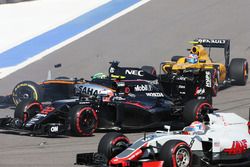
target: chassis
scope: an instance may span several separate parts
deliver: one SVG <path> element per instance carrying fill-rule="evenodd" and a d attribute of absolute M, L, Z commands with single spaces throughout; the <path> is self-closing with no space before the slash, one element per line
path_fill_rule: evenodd
<path fill-rule="evenodd" d="M 17 105 L 14 116 L 14 118 L 4 118 L 0 119 L 2 129 L 24 132 L 29 132 L 35 134 L 57 135 L 63 132 L 70 131 L 73 135 L 80 136 L 90 136 L 97 129 L 135 130 L 162 128 L 166 123 L 176 128 L 182 128 L 184 125 L 200 118 L 206 110 L 211 108 L 211 105 L 205 101 L 201 100 L 191 100 L 183 105 L 177 105 L 157 87 L 153 84 L 144 80 L 124 80 L 120 81 L 107 79 L 95 79 L 90 82 L 74 85 L 76 86 L 75 90 L 78 97 L 73 99 L 60 100 L 52 102 L 51 104 L 43 104 L 36 101 L 23 101 Z M 53 134 L 51 129 L 53 129 Z"/>

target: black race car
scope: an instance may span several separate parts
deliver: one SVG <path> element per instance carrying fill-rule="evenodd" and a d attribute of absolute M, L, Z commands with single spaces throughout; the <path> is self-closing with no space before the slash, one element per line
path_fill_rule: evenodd
<path fill-rule="evenodd" d="M 94 79 L 86 83 L 81 84 L 77 84 L 75 90 L 78 97 L 73 99 L 61 100 L 56 101 L 51 104 L 44 104 L 34 101 L 23 101 L 18 104 L 15 111 L 14 118 L 0 118 L 0 128 L 17 132 L 41 135 L 55 135 L 64 133 L 68 131 L 77 136 L 90 136 L 97 129 L 105 129 L 128 130 L 138 129 L 159 128 L 163 127 L 163 125 L 168 124 L 173 127 L 180 128 L 189 123 L 202 117 L 203 113 L 210 109 L 211 105 L 205 101 L 194 99 L 189 101 L 183 105 L 176 105 L 175 102 L 156 86 L 149 81 L 143 80 L 120 80 L 119 78 L 114 80 L 107 78 L 109 79 Z"/>
<path fill-rule="evenodd" d="M 40 102 L 44 102 L 48 101 L 52 102 L 56 100 L 66 99 L 71 98 L 74 94 L 74 89 L 76 84 L 81 84 L 87 82 L 83 79 L 71 78 L 63 76 L 54 78 L 56 79 L 51 79 L 51 74 L 48 74 L 48 79 L 41 82 L 27 81 L 23 81 L 19 83 L 14 87 L 11 95 L 7 96 L 0 96 L 0 104 L 5 103 L 17 105 L 24 100 L 35 100 Z M 124 67 L 118 67 L 119 62 L 115 61 L 110 62 L 109 73 L 109 77 L 113 79 L 117 78 L 120 79 L 136 79 L 153 80 L 157 80 L 156 71 L 153 66 L 142 66 L 142 68 Z M 61 66 L 61 63 L 54 66 L 57 68 Z"/>

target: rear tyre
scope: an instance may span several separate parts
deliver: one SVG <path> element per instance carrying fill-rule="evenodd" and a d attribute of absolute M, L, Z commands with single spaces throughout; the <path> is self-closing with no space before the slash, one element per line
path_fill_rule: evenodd
<path fill-rule="evenodd" d="M 141 69 L 146 72 L 154 76 L 157 76 L 155 68 L 152 66 L 142 66 Z"/>
<path fill-rule="evenodd" d="M 71 129 L 71 133 L 76 136 L 91 136 L 96 129 L 97 127 L 97 116 L 96 112 L 92 107 L 86 106 L 77 105 L 72 108 L 69 114 L 69 120 Z"/>
<path fill-rule="evenodd" d="M 171 141 L 167 141 L 161 148 L 159 154 L 159 158 L 164 161 L 164 167 L 190 167 L 192 162 L 192 156 L 190 148 L 187 144 L 186 142 L 179 140 L 169 140 Z"/>
<path fill-rule="evenodd" d="M 206 101 L 202 100 L 193 99 L 193 100 L 188 101 L 184 106 L 183 117 L 185 124 L 188 125 L 195 121 L 202 121 L 206 113 L 207 109 L 211 109 L 212 107 L 212 105 Z"/>
<path fill-rule="evenodd" d="M 110 160 L 117 155 L 123 151 L 128 147 L 129 143 L 130 143 L 128 138 L 124 135 L 120 133 L 116 132 L 110 132 L 106 134 L 105 134 L 100 141 L 98 147 L 98 153 L 102 154 L 108 159 L 106 160 Z"/>
<path fill-rule="evenodd" d="M 14 88 L 12 92 L 12 99 L 15 105 L 19 105 L 17 104 L 24 100 L 37 101 L 41 101 L 42 99 L 42 95 L 43 93 L 40 85 L 36 84 L 35 82 L 29 81 L 25 81 L 18 83 Z"/>
<path fill-rule="evenodd" d="M 240 58 L 235 58 L 231 60 L 229 69 L 230 77 L 231 80 L 233 85 L 246 85 L 248 77 L 248 63 L 246 59 Z"/>
<path fill-rule="evenodd" d="M 16 107 L 14 114 L 14 118 L 16 118 L 20 120 L 25 123 L 26 122 L 33 117 L 38 113 L 42 111 L 43 107 L 42 106 L 39 102 L 27 100 L 23 100 L 25 101 L 21 101 Z"/>

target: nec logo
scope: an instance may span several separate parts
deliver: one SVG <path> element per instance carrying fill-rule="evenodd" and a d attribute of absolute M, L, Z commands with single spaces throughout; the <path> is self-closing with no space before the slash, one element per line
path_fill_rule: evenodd
<path fill-rule="evenodd" d="M 125 70 L 125 74 L 139 76 L 143 76 L 144 75 L 143 70 L 127 70 L 129 69 Z"/>

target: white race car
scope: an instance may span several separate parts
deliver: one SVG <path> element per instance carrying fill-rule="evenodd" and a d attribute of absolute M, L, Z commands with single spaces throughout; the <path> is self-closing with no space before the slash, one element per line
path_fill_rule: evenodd
<path fill-rule="evenodd" d="M 157 131 L 154 133 L 146 135 L 138 140 L 131 144 L 126 136 L 120 133 L 115 132 L 111 132 L 104 135 L 99 144 L 97 153 L 85 153 L 77 154 L 77 160 L 76 164 L 92 165 L 97 166 L 118 166 L 125 167 L 130 166 L 153 167 L 160 167 L 165 166 L 174 167 L 205 166 L 250 166 L 250 122 L 233 113 L 210 113 L 205 116 L 203 122 L 194 122 L 190 125 L 179 131 L 170 131 L 170 127 L 165 127 L 168 131 Z"/>

